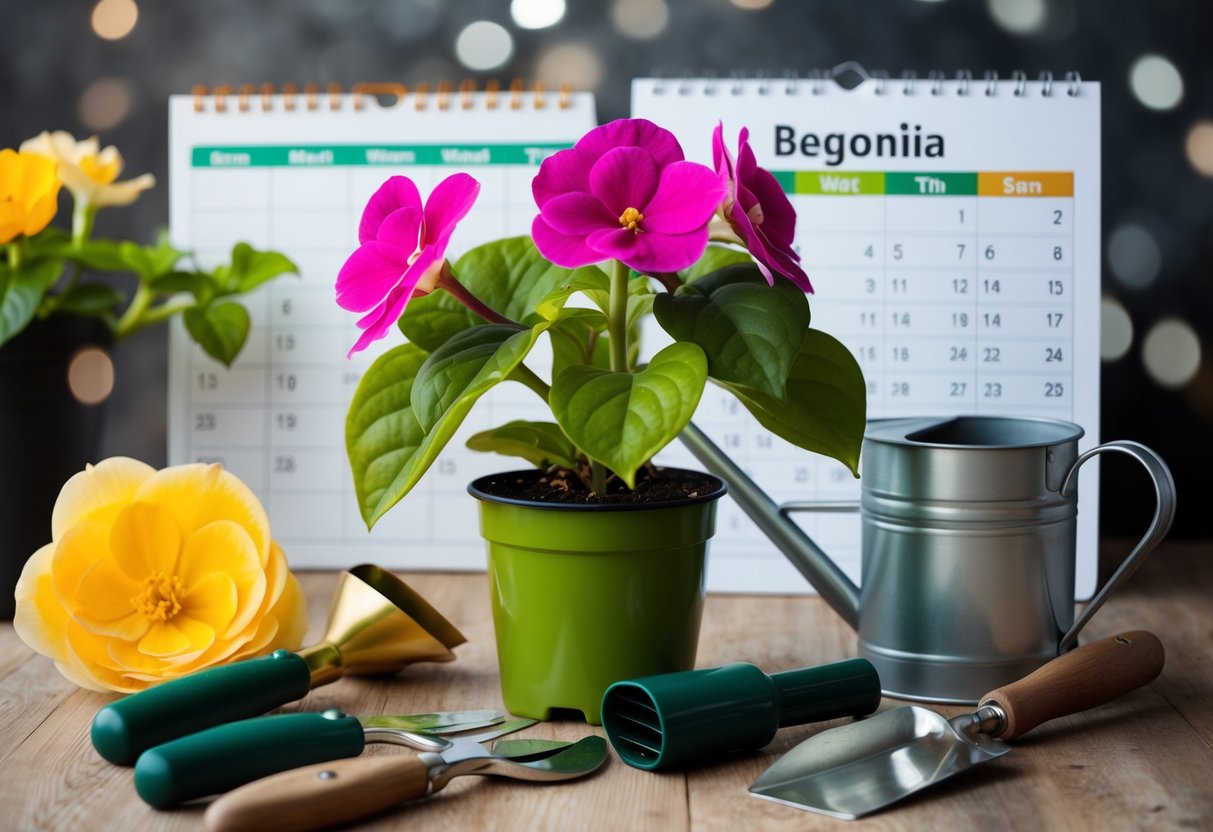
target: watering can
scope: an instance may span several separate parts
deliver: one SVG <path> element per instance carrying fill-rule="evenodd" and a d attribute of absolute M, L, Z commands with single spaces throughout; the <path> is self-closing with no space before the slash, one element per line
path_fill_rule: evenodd
<path fill-rule="evenodd" d="M 790 503 L 778 506 L 692 423 L 681 434 L 682 441 L 709 471 L 726 481 L 730 495 L 831 606 L 859 633 L 859 654 L 875 666 L 886 696 L 935 702 L 974 703 L 986 692 L 1021 678 L 1076 646 L 1079 632 L 1116 588 L 1124 584 L 1167 533 L 1174 515 L 1175 491 L 1169 468 L 1155 452 L 1141 444 L 1119 439 L 1078 454 L 1081 426 L 1060 420 L 1024 417 L 962 416 L 869 420 L 863 443 L 860 511 L 862 530 L 862 588 L 857 587 L 789 515 L 794 511 L 839 509 L 839 504 Z M 1078 470 L 1089 458 L 1112 452 L 1126 454 L 1144 466 L 1153 484 L 1157 508 L 1146 534 L 1075 620 L 1074 603 Z"/>

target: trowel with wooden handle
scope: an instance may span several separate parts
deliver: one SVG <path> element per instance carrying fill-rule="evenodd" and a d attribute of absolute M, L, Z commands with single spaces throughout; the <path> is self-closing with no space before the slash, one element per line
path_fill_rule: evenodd
<path fill-rule="evenodd" d="M 824 731 L 799 744 L 765 771 L 749 788 L 753 795 L 846 820 L 857 819 L 967 769 L 1011 751 L 1007 742 L 1049 720 L 1101 705 L 1154 680 L 1162 670 L 1165 652 L 1157 637 L 1145 631 L 1132 631 L 1082 646 L 1052 661 L 1021 680 L 987 693 L 976 712 L 948 719 L 929 709 L 916 706 L 900 707 L 859 722 Z"/>

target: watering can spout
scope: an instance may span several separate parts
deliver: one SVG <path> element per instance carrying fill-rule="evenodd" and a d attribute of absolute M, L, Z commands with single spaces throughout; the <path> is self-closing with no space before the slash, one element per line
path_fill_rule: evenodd
<path fill-rule="evenodd" d="M 823 599 L 853 628 L 858 629 L 859 615 L 859 589 L 801 528 L 782 512 L 777 504 L 695 425 L 691 422 L 680 434 L 681 441 L 707 470 L 727 482 L 730 495 L 771 541 L 790 561 L 818 592 Z"/>

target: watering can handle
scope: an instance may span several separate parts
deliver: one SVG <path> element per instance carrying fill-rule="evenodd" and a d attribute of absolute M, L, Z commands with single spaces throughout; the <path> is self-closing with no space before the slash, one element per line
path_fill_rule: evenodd
<path fill-rule="evenodd" d="M 1077 458 L 1065 476 L 1060 493 L 1064 498 L 1076 493 L 1078 469 L 1088 460 L 1099 454 L 1114 452 L 1130 455 L 1145 467 L 1153 483 L 1156 500 L 1156 509 L 1150 526 L 1130 554 L 1092 599 L 1059 643 L 1059 652 L 1063 654 L 1076 644 L 1078 634 L 1103 604 L 1111 593 L 1125 583 L 1140 566 L 1147 556 L 1162 540 L 1168 532 L 1174 517 L 1176 496 L 1174 482 L 1168 466 L 1153 450 L 1139 443 L 1127 440 L 1115 440 L 1088 450 Z"/>

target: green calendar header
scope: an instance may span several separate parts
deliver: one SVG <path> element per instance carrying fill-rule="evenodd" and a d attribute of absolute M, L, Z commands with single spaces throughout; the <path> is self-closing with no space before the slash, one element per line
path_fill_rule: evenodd
<path fill-rule="evenodd" d="M 948 172 L 850 172 L 828 171 L 771 171 L 786 193 L 809 195 L 841 195 L 981 196 L 1050 197 L 1073 195 L 1073 174 L 1069 172 Z"/>
<path fill-rule="evenodd" d="M 300 167 L 445 165 L 462 167 L 488 165 L 537 165 L 549 156 L 572 145 L 561 143 L 557 144 L 399 145 L 356 145 L 200 146 L 192 148 L 191 165 L 197 168 Z"/>

